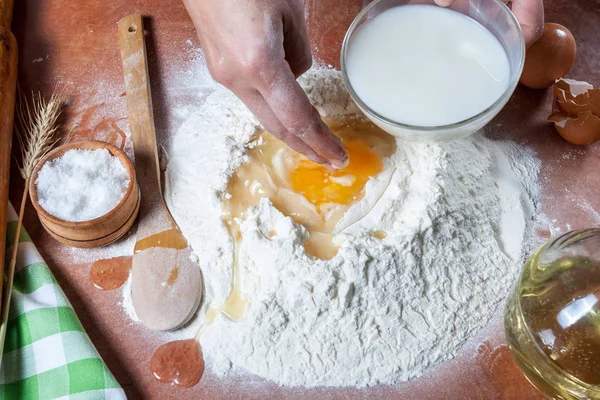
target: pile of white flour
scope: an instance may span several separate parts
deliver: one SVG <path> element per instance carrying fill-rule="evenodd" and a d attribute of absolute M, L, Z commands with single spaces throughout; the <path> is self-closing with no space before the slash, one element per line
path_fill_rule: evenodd
<path fill-rule="evenodd" d="M 307 231 L 274 208 L 266 198 L 250 212 L 242 227 L 241 263 L 243 295 L 247 300 L 244 319 L 234 323 L 221 314 L 200 339 L 207 365 L 219 374 L 247 371 L 285 385 L 334 386 L 389 384 L 419 376 L 429 367 L 454 356 L 468 338 L 485 326 L 499 305 L 504 301 L 522 263 L 524 251 L 528 249 L 537 195 L 538 160 L 527 150 L 508 143 L 493 142 L 480 135 L 447 144 L 423 144 L 398 141 L 396 153 L 386 162 L 386 186 L 374 180 L 367 184 L 365 198 L 351 208 L 347 220 L 376 204 L 369 214 L 338 234 L 343 243 L 338 255 L 328 262 L 307 257 L 302 246 Z M 245 148 L 257 129 L 257 122 L 241 102 L 223 88 L 216 88 L 199 110 L 188 118 L 168 148 L 170 158 L 166 177 L 168 206 L 198 256 L 205 280 L 205 298 L 197 324 L 202 322 L 207 306 L 220 305 L 229 294 L 232 277 L 233 242 L 221 220 L 221 204 L 231 172 L 247 159 Z M 327 117 L 349 117 L 359 113 L 346 92 L 339 71 L 315 68 L 300 79 L 314 105 Z M 372 236 L 378 229 L 388 233 L 382 241 Z M 274 229 L 278 234 L 272 238 L 268 233 Z"/>

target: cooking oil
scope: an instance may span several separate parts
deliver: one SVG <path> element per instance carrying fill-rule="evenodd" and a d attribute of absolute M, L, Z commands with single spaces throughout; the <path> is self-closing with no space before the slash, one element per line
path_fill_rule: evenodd
<path fill-rule="evenodd" d="M 600 228 L 571 232 L 548 243 L 535 253 L 527 263 L 508 303 L 505 315 L 505 330 L 510 347 L 518 365 L 531 383 L 548 396 L 555 399 L 600 399 Z"/>

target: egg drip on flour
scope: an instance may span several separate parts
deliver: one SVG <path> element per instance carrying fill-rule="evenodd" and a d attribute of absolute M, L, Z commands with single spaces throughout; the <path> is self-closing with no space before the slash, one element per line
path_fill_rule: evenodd
<path fill-rule="evenodd" d="M 366 183 L 383 171 L 385 158 L 391 156 L 396 150 L 396 140 L 371 123 L 353 119 L 344 121 L 327 121 L 331 131 L 341 139 L 348 152 L 349 160 L 347 167 L 337 171 L 331 171 L 319 164 L 310 161 L 264 131 L 259 133 L 253 146 L 248 149 L 249 161 L 238 168 L 230 178 L 223 204 L 223 219 L 234 242 L 232 287 L 227 299 L 218 307 L 211 305 L 206 312 L 206 318 L 195 337 L 200 337 L 207 328 L 213 324 L 218 314 L 222 313 L 235 322 L 243 319 L 246 302 L 242 297 L 241 277 L 239 261 L 239 253 L 242 236 L 240 226 L 249 208 L 258 204 L 262 198 L 268 198 L 279 211 L 305 227 L 309 235 L 303 245 L 308 255 L 324 260 L 330 260 L 338 253 L 339 245 L 334 239 L 337 224 L 351 207 L 364 197 Z M 268 235 L 271 239 L 278 234 L 272 231 Z"/>
<path fill-rule="evenodd" d="M 279 211 L 305 227 L 309 235 L 304 244 L 305 251 L 311 256 L 324 260 L 332 259 L 337 253 L 340 244 L 335 242 L 336 226 L 348 209 L 364 197 L 366 183 L 384 170 L 384 160 L 396 151 L 395 139 L 369 122 L 353 119 L 327 122 L 332 132 L 342 140 L 349 154 L 349 163 L 345 168 L 337 171 L 330 171 L 324 167 L 307 159 L 264 131 L 259 133 L 255 142 L 248 149 L 249 161 L 239 167 L 230 178 L 223 202 L 223 219 L 234 242 L 232 285 L 228 298 L 219 306 L 210 305 L 206 313 L 206 319 L 195 337 L 200 337 L 207 328 L 213 324 L 218 314 L 222 313 L 235 322 L 243 318 L 246 302 L 242 295 L 239 251 L 242 238 L 240 224 L 246 217 L 249 208 L 258 204 L 262 198 L 268 198 Z M 278 234 L 272 231 L 268 235 L 271 239 Z"/>
<path fill-rule="evenodd" d="M 248 150 L 250 160 L 237 169 L 229 182 L 227 199 L 224 200 L 224 218 L 233 237 L 239 239 L 236 235 L 237 221 L 245 219 L 245 214 L 249 207 L 257 204 L 264 197 L 268 198 L 279 211 L 305 227 L 309 235 L 304 244 L 307 254 L 320 259 L 329 260 L 337 254 L 339 244 L 334 241 L 336 225 L 351 206 L 363 198 L 366 183 L 383 171 L 385 158 L 393 154 L 396 148 L 395 139 L 370 123 L 357 120 L 327 121 L 331 131 L 341 138 L 349 154 L 349 163 L 343 170 L 330 171 L 323 166 L 307 159 L 289 148 L 282 142 L 264 132 L 260 133 L 257 140 L 258 145 Z M 277 232 L 271 232 L 270 236 L 275 236 Z"/>

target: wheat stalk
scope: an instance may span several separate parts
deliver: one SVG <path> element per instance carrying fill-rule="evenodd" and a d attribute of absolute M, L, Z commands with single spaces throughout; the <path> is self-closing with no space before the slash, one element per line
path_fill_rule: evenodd
<path fill-rule="evenodd" d="M 36 93 L 32 93 L 32 106 L 26 101 L 21 102 L 21 106 L 18 113 L 21 128 L 17 130 L 17 136 L 20 146 L 22 158 L 22 164 L 19 168 L 22 178 L 26 179 L 30 177 L 37 162 L 47 154 L 59 140 L 55 138 L 58 128 L 57 121 L 61 113 L 64 101 L 61 95 L 55 93 L 46 103 L 42 97 L 40 92 Z"/>
<path fill-rule="evenodd" d="M 20 173 L 25 182 L 13 244 L 11 258 L 8 266 L 6 286 L 4 297 L 2 297 L 2 285 L 0 285 L 0 298 L 2 298 L 0 333 L 0 354 L 2 354 L 9 308 L 17 256 L 17 251 L 25 207 L 29 194 L 29 183 L 35 166 L 54 146 L 59 141 L 56 137 L 58 129 L 57 122 L 64 104 L 64 98 L 58 94 L 53 94 L 49 100 L 45 101 L 40 93 L 32 93 L 32 102 L 31 106 L 20 92 L 19 95 L 19 107 L 17 111 L 19 124 L 16 129 L 22 157 L 22 162 L 19 168 Z"/>

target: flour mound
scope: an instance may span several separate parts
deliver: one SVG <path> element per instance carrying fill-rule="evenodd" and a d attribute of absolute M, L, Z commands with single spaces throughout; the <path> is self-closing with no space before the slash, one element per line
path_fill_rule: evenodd
<path fill-rule="evenodd" d="M 531 236 L 532 218 L 537 196 L 536 180 L 540 162 L 529 151 L 513 144 L 494 142 L 480 134 L 447 144 L 428 144 L 397 141 L 397 152 L 387 160 L 383 175 L 391 176 L 384 192 L 375 178 L 366 185 L 365 197 L 348 211 L 350 223 L 337 235 L 344 242 L 337 256 L 327 262 L 307 256 L 302 246 L 307 231 L 274 208 L 267 198 L 251 209 L 242 225 L 241 266 L 243 295 L 247 300 L 245 317 L 237 323 L 220 314 L 200 339 L 207 365 L 220 375 L 249 372 L 285 385 L 318 386 L 359 386 L 396 383 L 419 376 L 429 368 L 454 356 L 467 339 L 484 327 L 508 293 L 518 271 Z M 199 110 L 188 118 L 170 144 L 166 199 L 175 218 L 197 254 L 206 283 L 205 300 L 200 313 L 200 324 L 209 305 L 218 305 L 227 298 L 231 285 L 233 242 L 220 218 L 222 198 L 232 171 L 247 159 L 245 147 L 251 140 L 258 123 L 241 102 L 223 88 L 216 88 Z M 299 80 L 324 117 L 358 117 L 358 110 L 346 92 L 339 72 L 328 69 L 313 69 Z M 375 207 L 362 219 L 351 219 L 366 208 Z M 383 241 L 372 236 L 379 229 L 388 233 Z"/>

